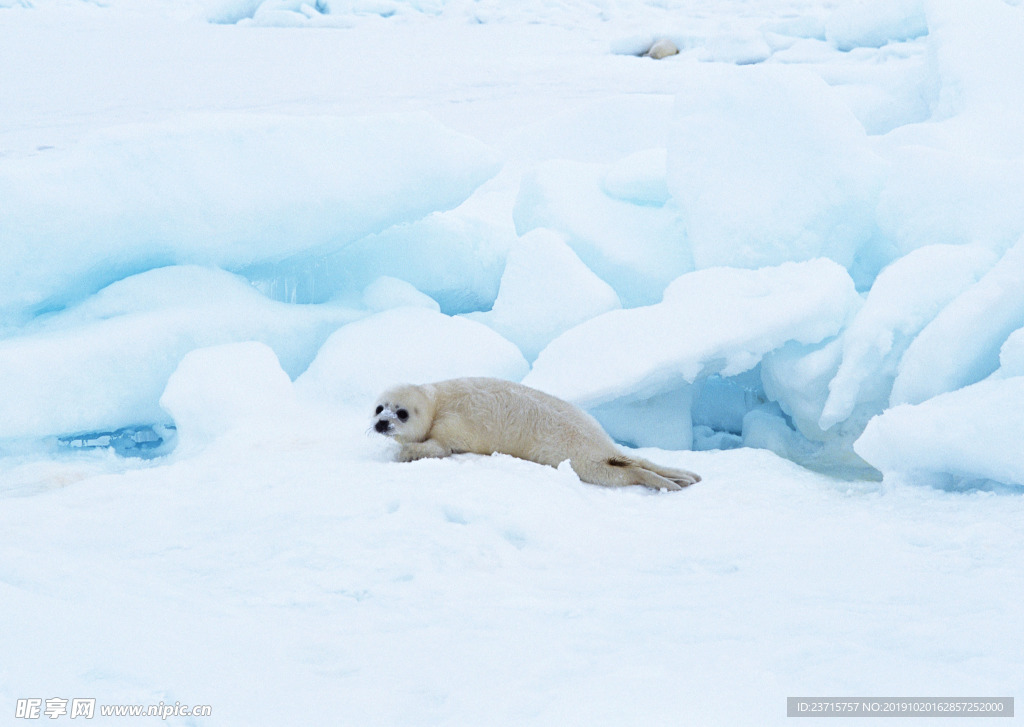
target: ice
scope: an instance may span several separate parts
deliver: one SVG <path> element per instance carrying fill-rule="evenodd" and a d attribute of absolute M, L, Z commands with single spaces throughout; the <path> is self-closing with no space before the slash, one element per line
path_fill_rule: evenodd
<path fill-rule="evenodd" d="M 929 45 L 930 60 L 938 77 L 937 95 L 931 120 L 896 130 L 892 140 L 901 144 L 925 146 L 954 153 L 969 170 L 971 160 L 981 165 L 992 159 L 1019 158 L 1024 152 L 1024 140 L 1015 132 L 1024 120 L 1024 69 L 1019 62 L 1018 41 L 1024 31 L 1024 11 L 1000 0 L 981 0 L 968 6 L 954 0 L 932 0 L 928 3 Z"/>
<path fill-rule="evenodd" d="M 1024 206 L 1012 191 L 1024 188 L 1024 167 L 1018 159 L 1001 159 L 917 146 L 902 146 L 885 152 L 892 165 L 879 203 L 878 226 L 903 254 L 928 244 L 981 244 L 1000 251 L 1007 249 L 1024 233 Z"/>
<path fill-rule="evenodd" d="M 235 23 L 247 18 L 252 18 L 258 9 L 264 4 L 264 0 L 210 0 L 206 5 L 204 15 L 212 23 Z"/>
<path fill-rule="evenodd" d="M 756 270 L 714 268 L 687 274 L 674 281 L 666 290 L 661 304 L 605 313 L 575 327 L 553 341 L 538 357 L 525 383 L 589 407 L 627 395 L 642 396 L 659 393 L 713 374 L 734 375 L 753 368 L 765 354 L 791 340 L 813 344 L 838 332 L 860 303 L 846 270 L 826 258 Z"/>
<path fill-rule="evenodd" d="M 430 15 L 438 15 L 447 3 L 443 0 L 312 0 L 308 2 L 304 0 L 215 0 L 207 3 L 205 15 L 211 22 L 220 23 L 275 27 L 353 27 L 358 16 L 377 16 L 387 18 L 397 14 L 423 13 Z"/>
<path fill-rule="evenodd" d="M 246 268 L 242 272 L 270 297 L 288 302 L 317 303 L 338 299 L 357 305 L 360 292 L 382 276 L 402 280 L 436 301 L 444 313 L 453 314 L 488 309 L 495 300 L 508 251 L 516 239 L 513 229 L 484 221 L 458 209 L 445 213 L 435 213 L 415 222 L 397 225 L 349 244 L 336 252 L 310 251 L 282 261 L 271 261 Z"/>
<path fill-rule="evenodd" d="M 369 117 L 294 117 L 251 114 L 196 114 L 171 121 L 106 129 L 73 146 L 0 162 L 0 289 L 0 323 L 21 320 L 35 312 L 65 306 L 126 275 L 167 264 L 196 263 L 239 269 L 267 259 L 277 260 L 309 250 L 330 251 L 377 231 L 458 205 L 497 170 L 497 159 L 482 143 L 450 131 L 425 114 Z"/>
<path fill-rule="evenodd" d="M 671 428 L 680 433 L 675 444 L 689 447 L 690 411 L 688 385 L 713 375 L 730 377 L 756 367 L 764 355 L 791 341 L 812 345 L 836 334 L 861 304 L 850 278 L 842 267 L 826 258 L 756 270 L 714 268 L 683 275 L 669 286 L 660 304 L 602 314 L 562 334 L 540 353 L 524 383 L 593 409 L 597 417 L 620 439 L 644 446 L 651 436 L 663 442 L 671 435 L 660 430 Z M 630 417 L 615 411 L 622 407 L 638 408 L 638 403 L 675 412 L 670 423 L 662 417 Z"/>
<path fill-rule="evenodd" d="M 901 41 L 925 35 L 928 31 L 924 0 L 852 0 L 838 6 L 826 19 L 825 30 L 826 38 L 840 50 L 849 51 L 859 47 L 880 47 L 894 41 Z"/>
<path fill-rule="evenodd" d="M 1017 130 L 1024 122 L 1024 77 L 1016 48 L 1024 29 L 1024 18 L 1019 8 L 1013 8 L 1001 2 L 985 0 L 967 9 L 959 3 L 935 0 L 928 5 L 929 24 L 934 26 L 929 36 L 929 60 L 937 79 L 932 118 L 923 123 L 910 124 L 892 132 L 877 148 L 893 165 L 880 200 L 879 227 L 904 253 L 928 243 L 983 244 L 1002 252 L 1024 235 L 1024 212 L 1015 191 L 1024 186 L 1024 171 L 1020 163 L 1024 148 Z"/>
<path fill-rule="evenodd" d="M 1011 333 L 1024 325 L 1024 237 L 1015 246 L 1005 253 L 983 277 L 950 302 L 921 332 L 909 346 L 900 363 L 890 398 L 890 404 L 919 403 L 933 396 L 969 385 L 989 375 L 998 368 L 1000 347 Z"/>
<path fill-rule="evenodd" d="M 881 162 L 871 150 L 864 129 L 832 89 L 814 75 L 788 66 L 732 67 L 713 65 L 692 68 L 676 99 L 676 119 L 668 154 L 668 188 L 681 210 L 697 269 L 725 265 L 753 268 L 825 256 L 852 268 L 858 253 L 875 235 L 874 212 L 881 183 Z"/>
<path fill-rule="evenodd" d="M 743 418 L 751 410 L 768 404 L 764 393 L 761 374 L 761 365 L 742 373 L 724 377 L 715 374 L 702 380 L 696 390 L 691 410 L 695 436 L 701 426 L 711 430 L 712 436 L 717 437 L 721 434 L 740 436 L 743 432 Z M 695 442 L 695 448 L 714 448 L 700 446 Z"/>
<path fill-rule="evenodd" d="M 804 437 L 792 428 L 783 416 L 766 409 L 760 408 L 748 411 L 743 419 L 743 446 L 767 450 L 792 461 L 798 462 L 806 466 L 814 466 L 819 456 L 820 446 Z"/>
<path fill-rule="evenodd" d="M 167 380 L 185 354 L 196 348 L 235 341 L 258 340 L 274 349 L 286 371 L 294 377 L 304 370 L 330 333 L 359 315 L 336 305 L 294 306 L 268 300 L 237 276 L 222 271 L 194 266 L 177 266 L 148 271 L 113 284 L 76 307 L 48 318 L 24 334 L 0 340 L 0 384 L 6 393 L 0 402 L 0 439 L 111 431 L 130 425 L 169 423 L 158 402 Z"/>
<path fill-rule="evenodd" d="M 565 160 L 613 166 L 596 170 L 599 178 L 603 172 L 614 173 L 615 168 L 637 154 L 651 153 L 654 149 L 665 149 L 670 135 L 674 89 L 669 88 L 663 93 L 638 93 L 632 88 L 597 99 L 576 100 L 571 97 L 561 98 L 554 108 L 539 119 L 516 128 L 505 141 L 505 146 L 514 157 L 538 162 Z M 640 161 L 647 168 L 642 171 L 647 176 L 656 171 L 649 163 Z"/>
<path fill-rule="evenodd" d="M 307 400 L 334 406 L 366 409 L 382 390 L 401 383 L 418 384 L 464 376 L 488 376 L 518 381 L 525 375 L 529 366 L 516 346 L 483 324 L 460 317 L 452 317 L 421 307 L 404 307 L 379 313 L 342 327 L 325 342 L 309 368 L 294 382 L 299 394 Z"/>
<path fill-rule="evenodd" d="M 1012 130 L 1019 129 L 1024 113 L 1024 69 L 1019 62 L 1019 39 L 1024 31 L 1024 11 L 999 0 L 982 0 L 967 7 L 955 0 L 932 0 L 928 8 L 929 24 L 936 39 L 934 48 L 935 60 L 942 82 L 939 106 L 936 110 L 937 118 L 946 120 L 933 128 L 908 129 L 911 134 L 931 135 L 933 141 L 947 148 L 984 156 L 1019 158 L 1024 152 L 1024 140 Z"/>
<path fill-rule="evenodd" d="M 984 275 L 997 259 L 988 249 L 973 246 L 933 245 L 920 248 L 899 259 L 880 273 L 860 310 L 841 336 L 842 358 L 835 376 L 829 384 L 828 398 L 823 407 L 818 425 L 824 431 L 849 417 L 858 403 L 870 403 L 878 414 L 887 405 L 897 367 L 903 354 L 917 335 L 954 298 Z"/>
<path fill-rule="evenodd" d="M 654 447 L 677 450 L 693 448 L 693 418 L 691 413 L 694 397 L 693 386 L 681 384 L 673 390 L 642 397 L 632 397 L 627 394 L 618 399 L 591 407 L 590 412 L 616 441 L 632 447 Z"/>
<path fill-rule="evenodd" d="M 941 394 L 919 404 L 905 404 L 893 407 L 871 421 L 855 444 L 856 452 L 890 478 L 900 477 L 941 487 L 983 487 L 995 485 L 1024 485 L 1024 463 L 1020 455 L 1020 445 L 1024 438 L 1024 418 L 1021 413 L 1024 402 L 1024 377 L 1014 376 L 1009 378 L 983 381 L 952 392 Z"/>
<path fill-rule="evenodd" d="M 828 438 L 819 428 L 819 420 L 829 393 L 829 383 L 834 379 L 842 359 L 842 339 L 831 337 L 823 342 L 808 344 L 790 342 L 767 355 L 761 367 L 762 379 L 766 395 L 772 401 L 777 402 L 796 428 L 806 438 L 818 441 Z"/>
<path fill-rule="evenodd" d="M 785 444 L 785 448 L 772 450 L 816 469 L 864 476 L 865 467 L 855 454 L 852 446 L 871 418 L 888 408 L 898 370 L 908 348 L 958 294 L 976 284 L 992 266 L 997 257 L 984 247 L 936 245 L 923 247 L 897 260 L 880 273 L 859 311 L 840 336 L 821 345 L 808 346 L 791 343 L 767 355 L 761 369 L 766 399 L 777 402 L 793 427 L 804 439 L 773 440 Z M 745 437 L 744 442 L 754 447 L 759 440 Z"/>
<path fill-rule="evenodd" d="M 273 350 L 264 343 L 249 341 L 196 349 L 186 354 L 168 380 L 158 403 L 170 416 L 176 427 L 178 440 L 175 456 L 193 455 L 197 449 L 241 424 L 266 425 L 290 414 L 295 408 L 295 395 L 291 380 L 281 367 Z"/>
<path fill-rule="evenodd" d="M 610 197 L 639 205 L 662 206 L 670 199 L 667 183 L 667 151 L 661 147 L 634 153 L 611 165 L 601 181 L 601 189 Z"/>
<path fill-rule="evenodd" d="M 910 124 L 890 132 L 876 147 L 891 165 L 880 201 L 877 220 L 881 231 L 903 254 L 929 243 L 978 244 L 1002 253 L 1024 236 L 1024 210 L 1016 193 L 1024 184 L 1024 169 L 1020 162 L 1024 150 L 1018 130 L 1024 122 L 1024 81 L 1016 47 L 1024 28 L 1023 12 L 1000 2 L 980 2 L 968 11 L 960 3 L 935 0 L 927 5 L 931 31 L 928 37 L 929 62 L 936 77 L 932 117 L 923 123 Z"/>
<path fill-rule="evenodd" d="M 740 65 L 747 65 L 760 63 L 771 57 L 773 49 L 761 29 L 745 29 L 726 33 L 716 34 L 706 40 L 698 56 L 700 60 L 706 62 L 729 63 Z"/>
<path fill-rule="evenodd" d="M 881 48 L 859 48 L 843 53 L 824 40 L 806 39 L 788 43 L 773 54 L 771 63 L 796 64 L 816 73 L 835 90 L 837 97 L 847 105 L 871 136 L 880 136 L 905 125 L 931 120 L 933 108 L 937 104 L 940 84 L 937 71 L 930 61 L 930 37 L 925 36 L 911 41 L 889 43 Z"/>
<path fill-rule="evenodd" d="M 471 318 L 487 325 L 518 346 L 527 360 L 532 361 L 548 343 L 563 332 L 599 314 L 621 307 L 615 291 L 586 267 L 558 233 L 540 228 L 523 235 L 508 255 L 498 294 L 491 311 L 467 314 Z"/>
<path fill-rule="evenodd" d="M 794 43 L 799 39 L 814 39 L 820 41 L 825 41 L 825 18 L 829 13 L 823 13 L 821 9 L 816 9 L 808 7 L 804 13 L 786 15 L 766 20 L 762 27 L 769 38 L 781 37 L 787 39 L 790 43 Z"/>
<path fill-rule="evenodd" d="M 548 228 L 563 234 L 574 251 L 587 266 L 613 287 L 625 306 L 649 304 L 660 299 L 662 291 L 671 280 L 692 269 L 692 261 L 683 227 L 675 211 L 651 204 L 645 199 L 639 204 L 609 195 L 605 190 L 609 173 L 613 178 L 612 186 L 615 193 L 615 174 L 622 174 L 621 167 L 569 161 L 550 161 L 538 165 L 534 171 L 523 178 L 514 212 L 516 230 L 521 235 L 538 228 Z M 646 159 L 642 174 L 647 177 L 647 186 L 658 168 Z M 637 173 L 625 172 L 634 178 Z M 627 167 L 632 161 L 622 161 Z"/>
<path fill-rule="evenodd" d="M 398 307 L 421 307 L 440 312 L 440 305 L 432 298 L 422 293 L 406 281 L 388 276 L 381 276 L 365 288 L 362 295 L 363 304 L 370 310 L 379 312 Z"/>
<path fill-rule="evenodd" d="M 1000 351 L 1000 367 L 992 376 L 998 378 L 1006 378 L 1014 376 L 1024 376 L 1024 328 L 1020 328 L 1010 335 L 1004 343 Z"/>

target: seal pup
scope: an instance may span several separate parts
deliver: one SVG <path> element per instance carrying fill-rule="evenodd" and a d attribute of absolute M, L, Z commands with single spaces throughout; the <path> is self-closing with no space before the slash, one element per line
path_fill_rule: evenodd
<path fill-rule="evenodd" d="M 384 392 L 375 403 L 372 428 L 378 433 L 392 438 L 401 445 L 397 460 L 405 462 L 426 458 L 440 458 L 459 453 L 493 454 L 500 453 L 555 467 L 566 460 L 583 482 L 611 487 L 640 485 L 653 489 L 679 490 L 702 479 L 697 474 L 684 470 L 662 467 L 640 458 L 623 454 L 593 417 L 570 403 L 521 384 L 498 379 L 481 377 L 453 379 L 425 385 L 401 385 Z"/>
<path fill-rule="evenodd" d="M 657 60 L 679 54 L 679 50 L 672 40 L 666 38 L 662 38 L 653 43 L 649 49 L 641 55 Z"/>

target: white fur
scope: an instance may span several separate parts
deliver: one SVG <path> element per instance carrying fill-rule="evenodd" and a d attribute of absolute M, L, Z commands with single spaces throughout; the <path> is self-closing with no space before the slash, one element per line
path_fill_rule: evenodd
<path fill-rule="evenodd" d="M 377 399 L 373 428 L 402 444 L 399 461 L 409 461 L 429 457 L 444 457 L 454 453 L 491 454 L 497 452 L 555 467 L 567 459 L 582 481 L 607 486 L 641 485 L 654 489 L 678 490 L 701 479 L 692 472 L 661 467 L 641 459 L 624 455 L 593 417 L 571 404 L 521 384 L 490 378 L 460 378 L 420 386 L 406 385 L 390 389 Z"/>

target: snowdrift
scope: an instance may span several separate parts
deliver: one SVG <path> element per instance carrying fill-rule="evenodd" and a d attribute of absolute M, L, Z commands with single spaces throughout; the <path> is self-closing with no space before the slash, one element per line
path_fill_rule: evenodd
<path fill-rule="evenodd" d="M 0 160 L 0 325 L 22 322 L 32 315 L 66 306 L 125 276 L 163 265 L 196 263 L 238 271 L 268 260 L 277 262 L 313 249 L 320 255 L 390 227 L 457 206 L 498 170 L 498 159 L 480 142 L 454 133 L 424 114 L 375 117 L 290 117 L 253 114 L 194 115 L 160 123 L 109 128 L 67 149 L 51 149 L 30 157 Z"/>

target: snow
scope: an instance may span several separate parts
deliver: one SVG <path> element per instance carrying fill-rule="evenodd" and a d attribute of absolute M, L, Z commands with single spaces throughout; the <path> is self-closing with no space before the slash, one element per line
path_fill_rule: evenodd
<path fill-rule="evenodd" d="M 601 183 L 602 190 L 610 197 L 640 205 L 663 206 L 670 198 L 667 183 L 667 151 L 661 147 L 634 153 L 618 161 L 605 174 Z"/>
<path fill-rule="evenodd" d="M 423 307 L 400 307 L 373 315 L 339 329 L 328 338 L 309 367 L 295 382 L 300 394 L 309 400 L 368 409 L 377 394 L 397 383 L 419 384 L 464 376 L 487 376 L 512 380 L 520 380 L 530 368 L 517 347 L 481 323 L 459 317 L 451 317 Z"/>
<path fill-rule="evenodd" d="M 521 236 L 537 228 L 547 228 L 562 233 L 583 262 L 612 286 L 626 306 L 654 303 L 670 281 L 693 268 L 692 259 L 683 241 L 686 235 L 677 215 L 659 206 L 647 204 L 647 200 L 622 199 L 621 190 L 614 190 L 614 175 L 621 167 L 560 160 L 541 163 L 523 179 L 514 210 L 516 230 Z M 613 194 L 609 194 L 604 187 L 609 174 L 613 174 Z M 620 164 L 629 165 L 629 160 L 620 160 Z"/>
<path fill-rule="evenodd" d="M 435 300 L 444 312 L 452 314 L 479 310 L 490 306 L 495 300 L 508 251 L 516 243 L 514 231 L 484 220 L 464 205 L 448 213 L 435 213 L 415 222 L 394 226 L 356 241 L 334 252 L 311 251 L 291 258 L 283 263 L 273 261 L 249 268 L 243 272 L 262 290 L 272 297 L 289 302 L 316 303 L 338 298 L 355 304 L 355 292 L 365 289 L 380 277 L 398 278 Z"/>
<path fill-rule="evenodd" d="M 1009 335 L 1000 350 L 1000 367 L 994 372 L 993 377 L 1004 378 L 1015 376 L 1024 376 L 1024 327 Z"/>
<path fill-rule="evenodd" d="M 594 274 L 569 247 L 562 236 L 552 231 L 540 228 L 524 235 L 509 252 L 497 297 L 490 311 L 467 314 L 471 319 L 484 323 L 517 345 L 527 359 L 532 362 L 544 347 L 559 335 L 579 324 L 600 314 L 622 306 L 614 289 Z"/>
<path fill-rule="evenodd" d="M 381 312 L 398 307 L 424 307 L 440 312 L 440 307 L 436 300 L 421 292 L 410 283 L 405 280 L 388 276 L 381 276 L 364 289 L 362 295 L 362 302 L 369 309 L 376 312 Z"/>
<path fill-rule="evenodd" d="M 243 423 L 254 419 L 273 420 L 287 415 L 295 406 L 295 395 L 291 380 L 281 367 L 272 349 L 265 344 L 253 340 L 193 350 L 184 356 L 171 376 L 159 401 L 161 407 L 170 414 L 176 426 L 178 441 L 176 451 L 181 457 L 207 444 Z"/>
<path fill-rule="evenodd" d="M 899 259 L 880 273 L 858 314 L 842 334 L 842 359 L 835 376 L 829 384 L 829 393 L 818 423 L 822 431 L 849 417 L 858 403 L 863 401 L 888 400 L 898 364 L 907 348 L 917 336 L 958 294 L 977 281 L 995 262 L 994 256 L 986 249 L 968 246 L 933 245 L 920 248 Z"/>
<path fill-rule="evenodd" d="M 391 226 L 456 206 L 497 171 L 497 161 L 480 142 L 454 134 L 427 115 L 353 118 L 263 116 L 259 114 L 192 115 L 167 122 L 109 128 L 68 149 L 51 149 L 36 155 L 8 160 L 0 169 L 0 196 L 7 201 L 0 212 L 0 314 L 17 320 L 27 312 L 60 307 L 127 275 L 162 264 L 200 263 L 238 270 L 269 258 L 276 260 L 311 249 L 335 248 Z"/>
<path fill-rule="evenodd" d="M 887 154 L 892 164 L 890 177 L 881 195 L 878 214 L 880 228 L 901 253 L 906 253 L 928 244 L 981 244 L 999 251 L 1007 250 L 1024 232 L 1024 213 L 1012 191 L 1024 185 L 1024 173 L 1019 160 L 993 159 L 924 147 L 902 147 Z"/>
<path fill-rule="evenodd" d="M 859 47 L 881 47 L 893 41 L 902 41 L 926 35 L 928 31 L 927 19 L 923 0 L 855 0 L 839 6 L 828 17 L 825 24 L 825 35 L 827 40 L 840 50 L 849 51 Z"/>
<path fill-rule="evenodd" d="M 211 717 L 169 717 L 172 725 L 335 724 L 782 724 L 787 695 L 1014 695 L 1024 674 L 1021 413 L 1024 395 L 1024 136 L 1024 7 L 1004 0 L 315 0 L 0 0 L 0 620 L 0 710 L 29 697 L 96 697 L 99 704 L 212 704 Z M 497 454 L 395 464 L 393 444 L 369 431 L 372 400 L 387 385 L 481 374 L 532 384 L 584 405 L 621 444 L 656 462 L 699 471 L 704 481 L 680 493 L 609 490 L 582 484 L 567 465 L 555 470 Z M 641 55 L 661 38 L 681 51 L 661 60 Z"/>
<path fill-rule="evenodd" d="M 713 376 L 731 377 L 753 369 L 765 355 L 791 341 L 816 343 L 837 333 L 860 303 L 846 270 L 826 258 L 753 271 L 730 268 L 713 268 L 683 275 L 667 287 L 661 304 L 605 313 L 567 331 L 543 349 L 523 383 L 587 407 L 615 438 L 635 445 L 689 449 L 692 445 L 691 386 Z"/>
<path fill-rule="evenodd" d="M 960 388 L 978 381 L 998 368 L 1000 347 L 1011 333 L 1024 325 L 1024 237 L 976 283 L 968 288 L 944 308 L 912 342 L 901 360 L 890 398 L 892 404 L 919 403 L 933 396 Z"/>
<path fill-rule="evenodd" d="M 814 74 L 788 65 L 735 66 L 710 64 L 692 68 L 675 99 L 676 118 L 669 150 L 668 185 L 684 219 L 696 269 L 727 265 L 753 268 L 825 256 L 850 267 L 861 247 L 871 239 L 874 229 L 873 212 L 881 182 L 880 161 L 871 150 L 864 129 L 832 89 Z"/>
<path fill-rule="evenodd" d="M 682 716 L 707 724 L 785 724 L 785 696 L 839 689 L 858 695 L 889 688 L 904 693 L 1014 693 L 1022 665 L 1016 605 L 1020 587 L 1020 499 L 900 488 L 884 494 L 845 487 L 755 449 L 681 457 L 715 484 L 672 497 L 588 488 L 569 473 L 504 458 L 464 457 L 399 466 L 379 460 L 357 422 L 327 429 L 292 425 L 289 439 L 234 436 L 183 460 L 6 500 L 2 512 L 5 609 L 19 626 L 0 631 L 0 646 L 18 665 L 5 666 L 0 699 L 87 694 L 102 702 L 211 704 L 212 716 L 192 723 L 532 724 L 674 722 Z"/>
<path fill-rule="evenodd" d="M 792 341 L 766 355 L 761 368 L 761 376 L 767 398 L 778 403 L 781 409 L 791 418 L 796 429 L 806 437 L 818 440 L 820 418 L 829 395 L 829 386 L 838 374 L 843 354 L 843 341 L 837 337 L 830 337 L 822 342 L 809 344 Z"/>
<path fill-rule="evenodd" d="M 931 129 L 909 129 L 911 133 L 928 132 L 935 145 L 980 156 L 1019 158 L 1024 151 L 1024 144 L 1019 136 L 1008 132 L 1019 125 L 1024 114 L 1024 72 L 1019 63 L 1019 39 L 1024 31 L 1024 19 L 1019 8 L 997 0 L 983 0 L 969 9 L 954 0 L 934 0 L 929 6 L 929 24 L 933 27 L 935 60 L 942 82 L 937 112 L 942 123 Z M 1001 76 L 993 77 L 993 72 L 1000 72 Z"/>
<path fill-rule="evenodd" d="M 813 344 L 837 333 L 860 303 L 848 274 L 841 266 L 824 259 L 755 270 L 712 268 L 681 276 L 666 289 L 663 301 L 655 305 L 605 313 L 564 333 L 541 352 L 524 383 L 588 407 L 629 395 L 648 396 L 715 374 L 730 376 L 749 370 L 767 353 L 792 340 Z"/>
<path fill-rule="evenodd" d="M 984 381 L 947 393 L 938 395 L 919 404 L 905 404 L 893 407 L 871 421 L 855 446 L 858 453 L 888 476 L 894 473 L 938 486 L 956 487 L 979 486 L 991 483 L 1024 487 L 1024 472 L 1019 451 L 1024 432 L 1024 419 L 1020 414 L 1024 399 L 1024 377 L 1014 377 Z"/>
<path fill-rule="evenodd" d="M 288 374 L 295 377 L 307 367 L 332 330 L 359 317 L 359 313 L 336 305 L 290 306 L 265 298 L 239 277 L 223 271 L 195 266 L 172 266 L 149 271 L 115 282 L 79 305 L 45 319 L 24 333 L 0 340 L 0 384 L 6 392 L 0 403 L 0 440 L 114 430 L 130 425 L 167 424 L 169 419 L 159 405 L 159 397 L 180 360 L 192 349 L 228 342 L 261 341 L 274 349 Z"/>

